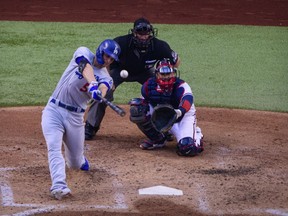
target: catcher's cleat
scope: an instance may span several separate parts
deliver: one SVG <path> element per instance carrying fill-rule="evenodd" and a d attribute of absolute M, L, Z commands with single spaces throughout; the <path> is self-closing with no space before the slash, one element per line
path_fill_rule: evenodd
<path fill-rule="evenodd" d="M 204 151 L 203 141 L 201 137 L 197 144 L 191 137 L 183 137 L 177 144 L 177 148 L 176 153 L 180 156 L 195 156 Z"/>
<path fill-rule="evenodd" d="M 140 143 L 140 148 L 144 150 L 152 150 L 158 148 L 163 148 L 166 144 L 166 138 L 163 139 L 159 141 L 153 141 L 149 139 L 142 141 L 141 145 Z"/>
<path fill-rule="evenodd" d="M 165 135 L 167 141 L 170 142 L 174 140 L 174 135 L 171 133 L 167 132 Z"/>
<path fill-rule="evenodd" d="M 51 191 L 51 193 L 52 197 L 53 197 L 58 200 L 60 200 L 64 198 L 66 198 L 70 196 L 71 196 L 71 190 L 67 187 L 62 187 L 64 188 L 55 189 Z"/>
<path fill-rule="evenodd" d="M 203 135 L 200 141 L 200 146 L 198 148 L 198 152 L 200 153 L 204 151 L 204 141 L 203 140 L 204 136 Z"/>
<path fill-rule="evenodd" d="M 86 121 L 85 128 L 85 140 L 92 140 L 96 133 L 99 129 L 99 127 L 94 127 L 90 124 L 87 122 Z"/>
<path fill-rule="evenodd" d="M 203 143 L 204 136 L 201 131 L 201 128 L 197 127 L 196 128 L 196 138 L 197 136 L 196 141 L 196 143 L 198 143 L 197 147 L 198 149 L 198 153 L 200 153 L 204 151 L 204 141 Z M 200 142 L 199 140 L 200 138 Z"/>

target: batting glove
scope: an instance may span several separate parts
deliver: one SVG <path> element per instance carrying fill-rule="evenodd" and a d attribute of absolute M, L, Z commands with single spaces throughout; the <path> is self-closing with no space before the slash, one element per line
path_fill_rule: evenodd
<path fill-rule="evenodd" d="M 89 87 L 88 88 L 91 95 L 94 100 L 101 101 L 102 99 L 102 94 L 100 90 L 98 88 L 98 83 L 94 81 L 92 81 L 89 85 Z"/>

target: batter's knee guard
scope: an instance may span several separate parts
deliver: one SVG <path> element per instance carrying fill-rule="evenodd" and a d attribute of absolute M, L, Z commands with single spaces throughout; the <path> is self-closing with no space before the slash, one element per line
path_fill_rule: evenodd
<path fill-rule="evenodd" d="M 194 156 L 202 152 L 203 150 L 204 149 L 200 146 L 196 146 L 194 140 L 190 137 L 185 137 L 180 140 L 177 145 L 177 154 L 180 156 Z"/>
<path fill-rule="evenodd" d="M 144 99 L 140 98 L 134 98 L 129 102 L 130 106 L 130 121 L 136 124 L 138 127 L 149 139 L 154 140 L 159 140 L 163 139 L 164 135 L 163 134 L 158 132 L 153 126 L 151 122 L 151 116 L 147 115 L 149 110 L 149 106 L 148 103 L 146 103 Z"/>

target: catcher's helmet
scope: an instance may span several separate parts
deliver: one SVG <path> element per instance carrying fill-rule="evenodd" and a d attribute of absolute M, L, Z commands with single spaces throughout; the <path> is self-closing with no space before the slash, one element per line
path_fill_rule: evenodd
<path fill-rule="evenodd" d="M 106 54 L 112 58 L 116 61 L 119 61 L 119 57 L 118 56 L 120 55 L 121 49 L 118 43 L 115 41 L 111 39 L 106 39 L 100 44 L 96 51 L 96 58 L 98 63 L 100 64 L 104 64 L 103 54 L 105 53 Z"/>
<path fill-rule="evenodd" d="M 151 42 L 152 38 L 157 36 L 157 29 L 153 28 L 153 27 L 147 19 L 143 18 L 138 18 L 140 19 L 135 20 L 134 24 L 133 29 L 130 29 L 130 31 L 133 35 L 132 39 L 135 46 L 142 51 L 146 51 L 149 46 Z M 143 39 L 137 36 L 137 34 L 140 35 L 146 35 L 150 36 L 146 39 Z"/>
<path fill-rule="evenodd" d="M 176 70 L 175 70 L 173 65 L 170 61 L 169 59 L 163 59 L 163 60 L 156 62 L 155 67 L 156 81 L 160 89 L 158 90 L 160 91 L 168 93 L 172 93 L 171 92 L 173 88 L 173 84 L 175 83 L 176 79 Z"/>

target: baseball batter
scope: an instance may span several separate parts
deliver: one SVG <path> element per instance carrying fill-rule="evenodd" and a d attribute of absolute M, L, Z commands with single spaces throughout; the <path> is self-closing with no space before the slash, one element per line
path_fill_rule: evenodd
<path fill-rule="evenodd" d="M 52 196 L 59 200 L 71 193 L 66 181 L 65 160 L 68 168 L 80 169 L 85 171 L 89 171 L 89 164 L 84 155 L 84 122 L 83 118 L 87 103 L 91 98 L 99 102 L 106 95 L 107 91 L 111 89 L 113 81 L 106 67 L 110 65 L 114 60 L 118 61 L 118 56 L 121 50 L 117 42 L 113 40 L 107 39 L 102 42 L 97 49 L 95 54 L 85 47 L 80 47 L 75 51 L 69 64 L 59 81 L 42 114 L 42 122 L 41 122 L 43 134 L 47 143 L 49 167 L 52 183 L 51 189 L 50 189 Z M 63 141 L 65 157 L 61 154 L 62 143 Z"/>
<path fill-rule="evenodd" d="M 155 77 L 150 78 L 142 85 L 141 92 L 143 98 L 135 98 L 130 101 L 130 120 L 137 124 L 138 128 L 149 138 L 143 141 L 139 146 L 144 150 L 149 150 L 164 147 L 166 140 L 165 134 L 158 132 L 153 126 L 151 122 L 151 116 L 155 107 L 160 104 L 171 104 L 177 115 L 177 119 L 170 131 L 177 139 L 177 154 L 183 156 L 194 156 L 200 153 L 204 150 L 202 141 L 203 135 L 200 128 L 196 126 L 196 110 L 193 101 L 194 100 L 191 88 L 185 81 L 177 77 L 177 71 L 168 59 L 164 59 L 157 62 L 155 66 Z"/>

